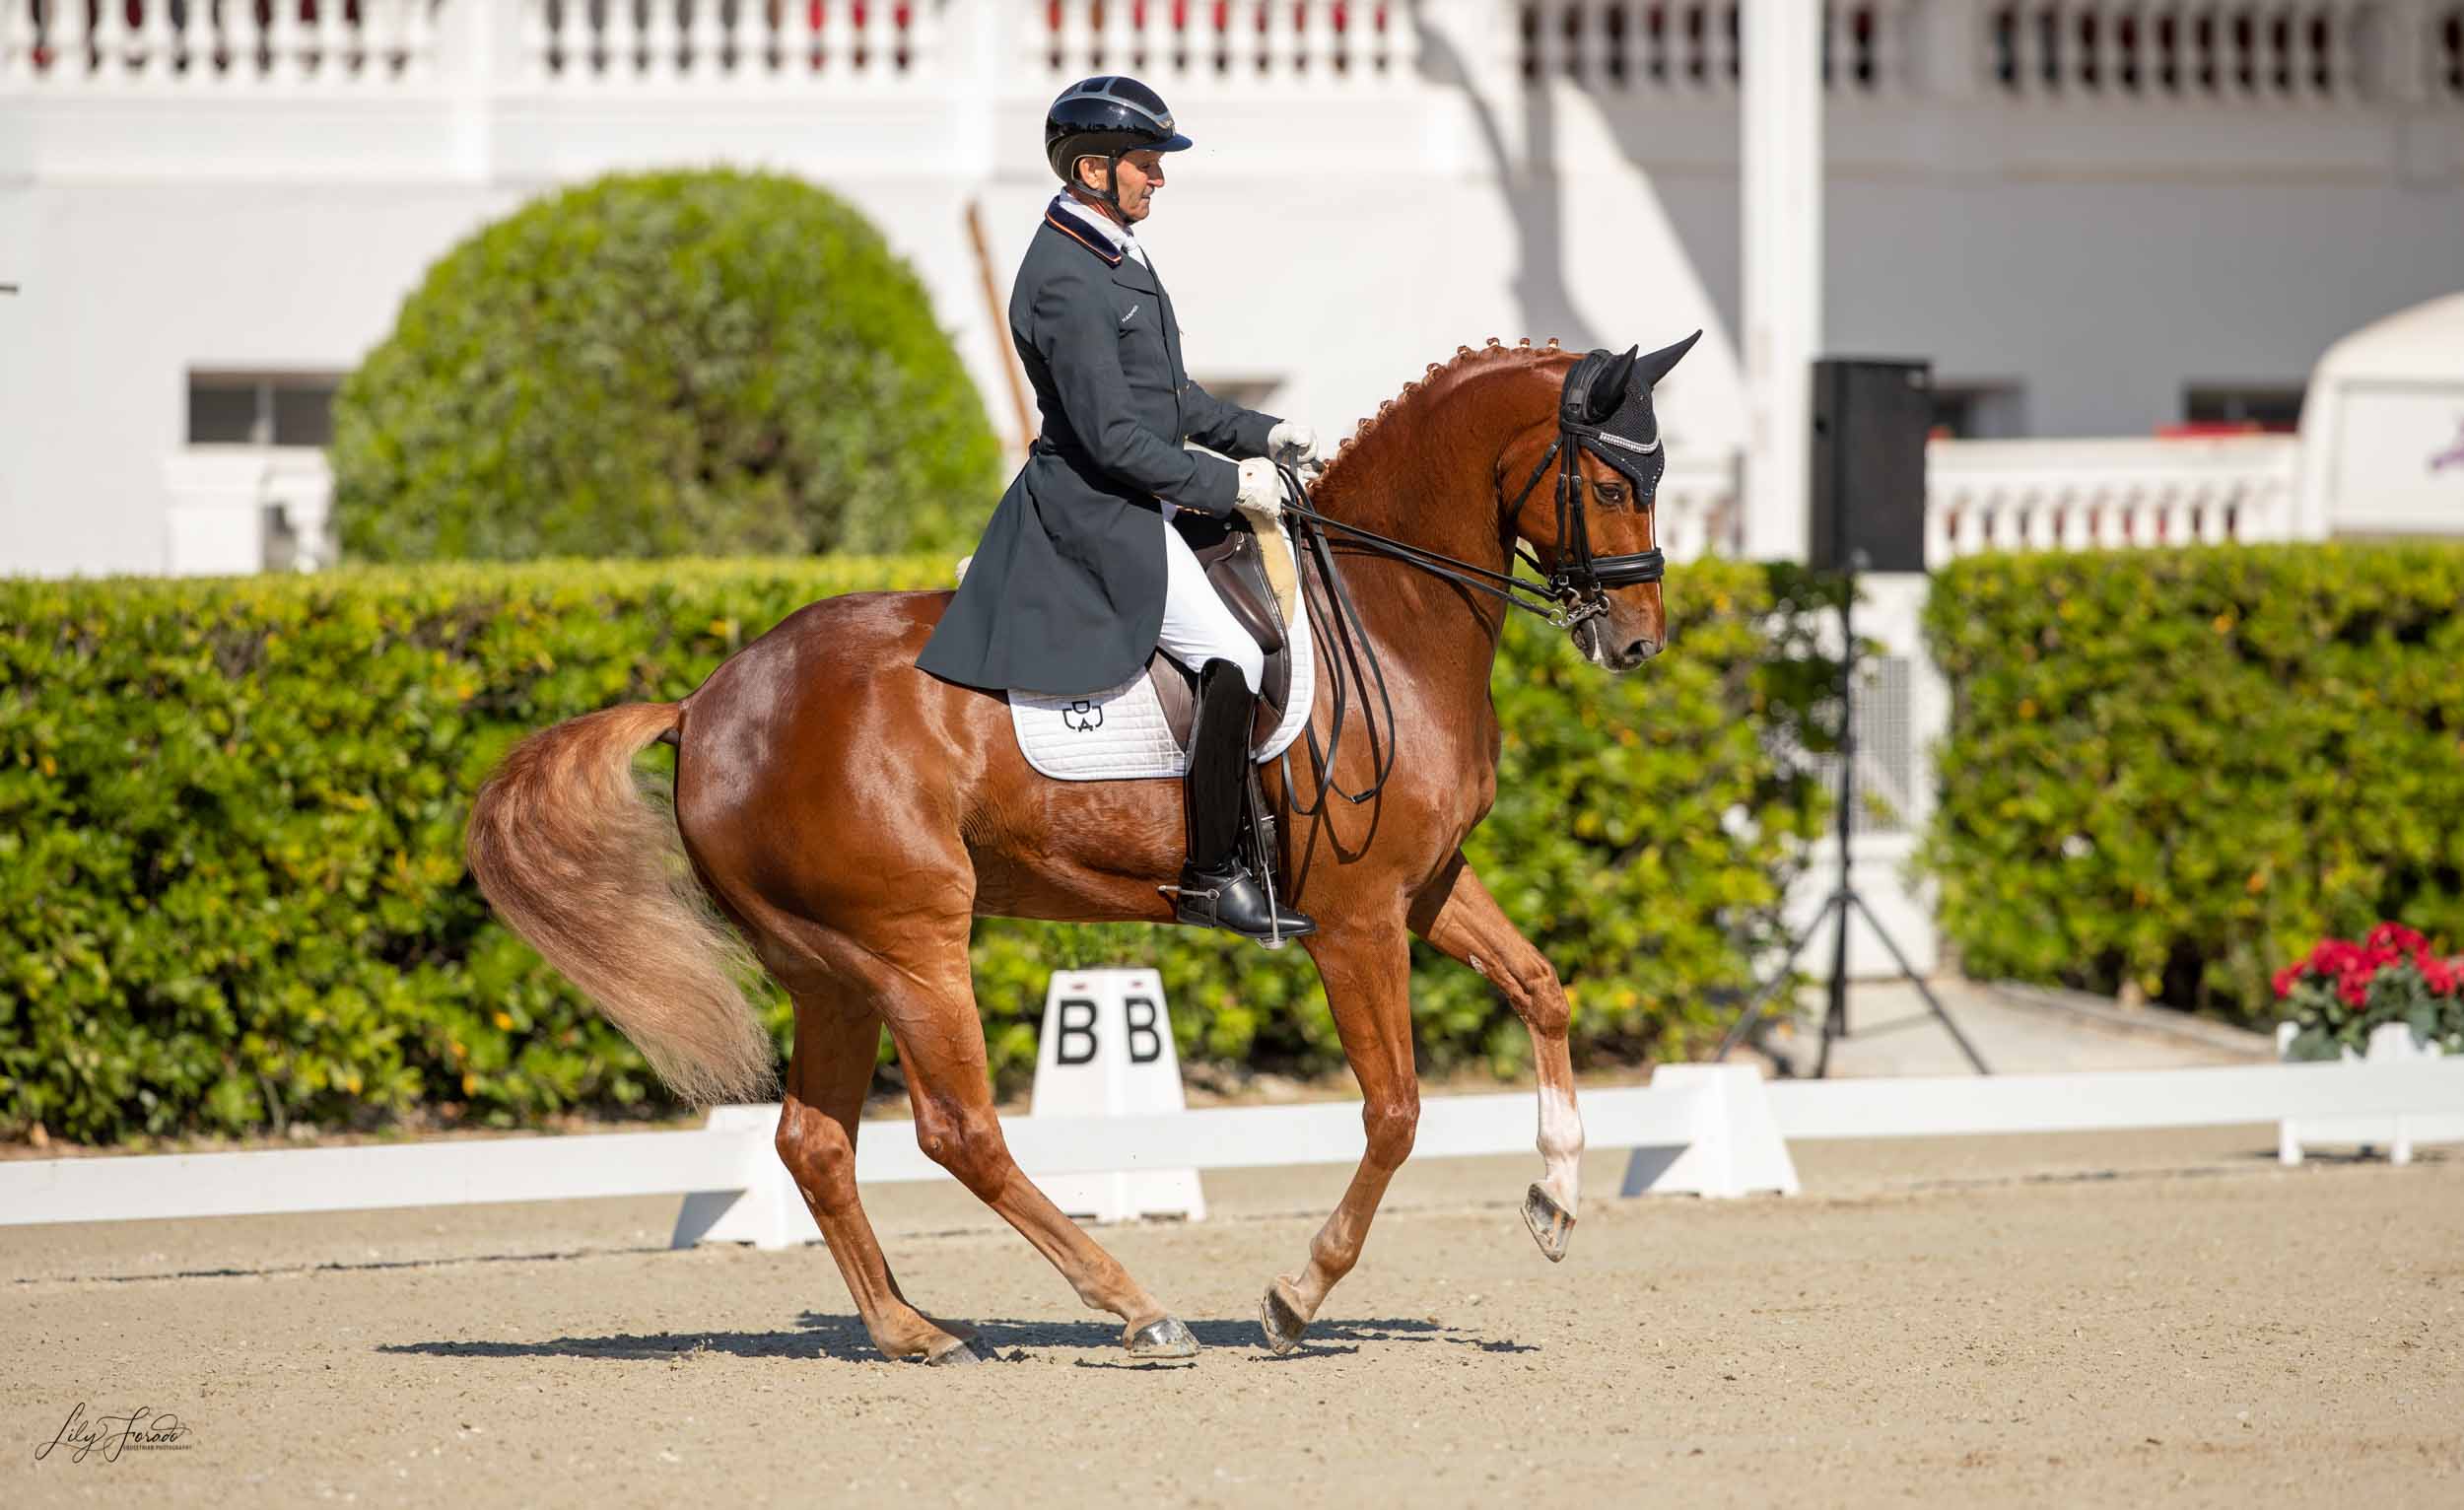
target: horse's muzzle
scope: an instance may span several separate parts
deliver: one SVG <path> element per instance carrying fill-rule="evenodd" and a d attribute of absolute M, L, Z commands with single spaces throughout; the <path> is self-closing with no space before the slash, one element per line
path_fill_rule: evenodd
<path fill-rule="evenodd" d="M 1657 637 L 1630 639 L 1625 646 L 1609 657 L 1608 664 L 1612 670 L 1623 671 L 1632 669 L 1660 653 L 1664 648 L 1664 641 Z"/>
<path fill-rule="evenodd" d="M 1664 639 L 1654 636 L 1622 636 L 1608 624 L 1608 616 L 1597 616 L 1578 624 L 1571 634 L 1577 649 L 1592 662 L 1613 672 L 1629 671 L 1661 652 L 1664 647 Z"/>

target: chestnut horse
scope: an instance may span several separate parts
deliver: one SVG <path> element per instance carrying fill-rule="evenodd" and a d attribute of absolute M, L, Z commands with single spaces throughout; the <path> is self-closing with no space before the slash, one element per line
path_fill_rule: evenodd
<path fill-rule="evenodd" d="M 536 733 L 515 749 L 478 795 L 467 838 L 471 871 L 506 923 L 593 996 L 678 1093 L 697 1101 L 759 1099 L 772 1086 L 774 1051 L 737 985 L 743 943 L 791 995 L 795 1021 L 776 1142 L 882 1353 L 959 1363 L 986 1355 L 967 1327 L 921 1313 L 900 1290 L 862 1208 L 855 1176 L 858 1119 L 885 1025 L 904 1069 L 920 1145 L 1058 1267 L 1087 1306 L 1116 1314 L 1134 1356 L 1188 1356 L 1198 1346 L 1184 1324 L 1032 1184 L 1010 1158 L 993 1107 L 968 951 L 975 917 L 1169 923 L 1184 836 L 1178 782 L 1054 782 L 1025 763 L 1002 698 L 936 680 L 913 664 L 950 595 L 947 591 L 856 593 L 804 606 L 729 659 L 681 702 L 612 707 Z M 1459 846 L 1492 806 L 1500 744 L 1489 682 L 1506 606 L 1397 557 L 1338 545 L 1353 606 L 1351 637 L 1321 615 L 1315 735 L 1325 738 L 1338 682 L 1354 711 L 1392 703 L 1392 726 L 1342 738 L 1324 777 L 1355 794 L 1392 767 L 1375 798 L 1296 817 L 1281 772 L 1262 770 L 1293 875 L 1321 928 L 1306 939 L 1363 1098 L 1366 1153 L 1297 1272 L 1270 1281 L 1261 1313 L 1268 1344 L 1288 1352 L 1359 1256 L 1385 1189 L 1412 1147 L 1417 1112 L 1407 943 L 1412 932 L 1494 983 L 1527 1027 L 1536 1053 L 1542 1178 L 1527 1196 L 1525 1217 L 1547 1258 L 1561 1259 L 1575 1219 L 1582 1135 L 1568 1052 L 1569 1001 L 1555 973 L 1467 866 Z M 1492 341 L 1431 369 L 1346 442 L 1311 492 L 1318 514 L 1490 573 L 1508 572 L 1519 537 L 1552 573 L 1567 557 L 1549 488 L 1528 486 L 1558 450 L 1559 397 L 1578 353 Z M 1622 672 L 1660 651 L 1666 630 L 1655 554 L 1649 582 L 1592 590 L 1573 640 L 1593 662 Z M 1654 553 L 1651 492 L 1566 444 L 1592 505 L 1576 552 Z M 676 744 L 672 820 L 638 791 L 632 758 L 667 736 Z M 1675 355 L 1608 364 L 1640 412 Z M 1384 690 L 1362 670 L 1368 651 L 1382 663 Z M 1324 572 L 1304 571 L 1322 604 Z"/>

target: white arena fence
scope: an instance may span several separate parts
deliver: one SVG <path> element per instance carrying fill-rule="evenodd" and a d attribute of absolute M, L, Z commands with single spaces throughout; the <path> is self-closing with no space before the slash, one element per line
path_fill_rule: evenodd
<path fill-rule="evenodd" d="M 1634 1148 L 1622 1195 L 1687 1193 L 1716 1197 L 1798 1189 L 1786 1144 L 1800 1139 L 1931 1136 L 2224 1126 L 2302 1120 L 2393 1141 L 2454 1134 L 2464 1114 L 2464 1060 L 2421 1060 L 2038 1075 L 1765 1082 L 1748 1066 L 1666 1065 L 1648 1087 L 1587 1090 L 1581 1104 L 1592 1148 Z M 182 1218 L 656 1195 L 684 1197 L 673 1242 L 737 1241 L 772 1247 L 814 1238 L 817 1233 L 772 1148 L 775 1106 L 719 1107 L 700 1131 L 506 1138 L 306 1150 L 30 1160 L 0 1164 L 0 1224 Z M 1358 1104 L 1338 1102 L 1276 1107 L 1204 1109 L 1151 1117 L 1021 1117 L 1003 1123 L 1011 1150 L 1031 1176 L 1178 1168 L 1214 1169 L 1353 1163 L 1364 1144 Z M 1416 1158 L 1508 1154 L 1531 1148 L 1537 1116 L 1530 1092 L 1435 1098 L 1422 1105 Z M 907 1123 L 873 1123 L 858 1147 L 858 1182 L 880 1184 L 947 1178 L 918 1150 Z"/>

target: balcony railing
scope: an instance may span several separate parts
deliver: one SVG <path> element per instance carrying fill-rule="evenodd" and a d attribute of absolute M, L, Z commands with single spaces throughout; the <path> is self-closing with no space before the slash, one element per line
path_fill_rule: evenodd
<path fill-rule="evenodd" d="M 680 3 L 587 3 L 583 0 L 519 0 L 523 23 L 520 55 L 530 78 L 543 83 L 588 88 L 635 82 L 655 86 L 690 82 L 850 88 L 890 84 L 933 71 L 940 10 L 926 0 L 773 0 L 767 4 L 684 0 Z"/>
<path fill-rule="evenodd" d="M 1936 442 L 1929 447 L 1928 561 L 1933 567 L 1986 550 L 2120 548 L 2293 538 L 2297 441 L 2289 435 L 2190 441 L 2120 439 L 2010 442 Z M 165 473 L 172 502 L 172 572 L 246 572 L 265 565 L 305 568 L 332 560 L 325 534 L 330 482 L 322 452 L 303 448 L 209 446 L 178 452 Z M 1675 454 L 1659 487 L 1655 513 L 1658 544 L 1674 562 L 1738 552 L 1737 470 L 1733 456 L 1698 451 Z"/>
<path fill-rule="evenodd" d="M 435 68 L 439 0 L 272 0 L 262 5 L 237 0 L 0 0 L 0 83 L 58 89 L 138 86 L 240 89 L 255 84 L 381 88 L 420 78 Z"/>
<path fill-rule="evenodd" d="M 2197 440 L 2138 439 L 1935 442 L 1928 451 L 1927 559 L 1933 565 L 1987 550 L 2115 548 L 2294 538 L 2298 442 L 2293 436 L 2255 435 Z"/>
<path fill-rule="evenodd" d="M 0 0 L 0 89 L 174 88 L 231 92 L 260 86 L 368 91 L 407 86 L 445 68 L 552 91 L 685 85 L 938 88 L 979 59 L 964 33 L 994 25 L 1003 34 L 994 86 L 1116 70 L 1230 88 L 1356 87 L 1406 80 L 1424 58 L 1422 28 L 1441 33 L 1457 64 L 1506 81 L 1566 81 L 1611 97 L 1733 98 L 1741 73 L 1740 0 Z M 2464 0 L 2394 6 L 2379 0 L 2318 0 L 2303 6 L 2209 0 L 1832 0 L 1824 6 L 1823 80 L 1836 97 L 1908 96 L 2292 105 L 2354 101 L 2464 101 Z M 503 18 L 498 46 L 440 47 L 448 30 L 490 31 Z"/>

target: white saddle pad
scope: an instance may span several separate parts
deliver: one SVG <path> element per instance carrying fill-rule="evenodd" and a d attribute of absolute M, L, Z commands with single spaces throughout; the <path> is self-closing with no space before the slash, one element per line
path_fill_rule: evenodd
<path fill-rule="evenodd" d="M 1016 736 L 1029 763 L 1042 775 L 1070 782 L 1181 777 L 1187 764 L 1171 733 L 1158 694 L 1143 668 L 1130 681 L 1091 697 L 1059 697 L 1013 689 L 1008 695 Z M 1253 758 L 1261 764 L 1281 754 L 1305 728 L 1314 697 L 1314 643 L 1305 611 L 1287 629 L 1291 666 L 1291 694 L 1281 720 L 1267 739 L 1256 747 Z"/>

